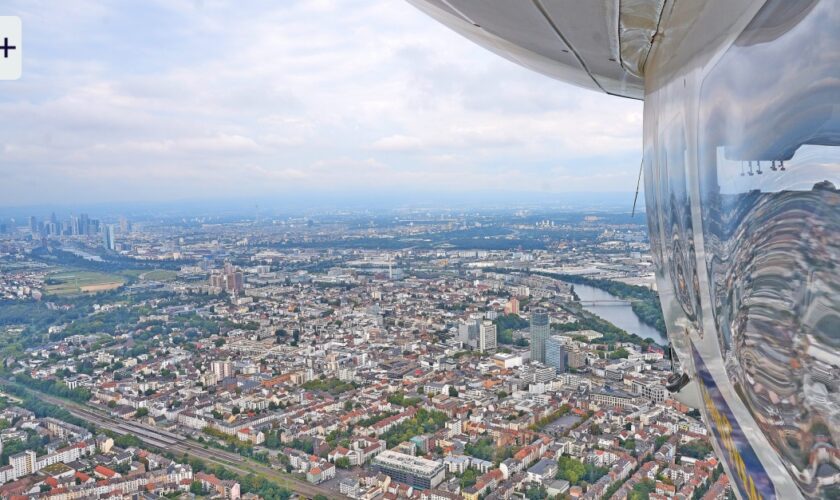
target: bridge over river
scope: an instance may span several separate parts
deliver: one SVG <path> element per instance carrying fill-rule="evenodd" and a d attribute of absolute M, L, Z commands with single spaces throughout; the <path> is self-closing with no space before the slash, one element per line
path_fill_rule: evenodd
<path fill-rule="evenodd" d="M 612 323 L 630 333 L 634 333 L 644 338 L 651 338 L 662 346 L 667 345 L 667 339 L 654 328 L 642 322 L 636 315 L 632 309 L 632 302 L 621 299 L 603 290 L 582 284 L 574 284 L 574 290 L 580 299 L 579 303 L 585 309 Z"/>
<path fill-rule="evenodd" d="M 584 307 L 609 306 L 627 306 L 631 304 L 631 302 L 625 300 L 617 299 L 602 299 L 600 300 L 581 300 L 577 302 L 579 304 Z"/>

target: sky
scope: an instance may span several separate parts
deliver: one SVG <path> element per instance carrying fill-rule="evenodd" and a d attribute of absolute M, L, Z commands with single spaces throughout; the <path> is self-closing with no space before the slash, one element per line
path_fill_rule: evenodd
<path fill-rule="evenodd" d="M 327 196 L 344 194 L 406 196 L 419 193 L 506 193 L 633 192 L 641 153 L 642 103 L 573 87 L 526 70 L 475 45 L 400 0 L 303 0 L 224 2 L 209 0 L 75 1 L 14 0 L 3 2 L 1 15 L 20 15 L 23 26 L 23 77 L 17 81 L 0 81 L 0 206 L 264 198 Z"/>

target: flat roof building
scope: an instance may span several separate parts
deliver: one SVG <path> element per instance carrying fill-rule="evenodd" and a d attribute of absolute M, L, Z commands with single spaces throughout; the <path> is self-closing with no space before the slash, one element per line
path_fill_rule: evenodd
<path fill-rule="evenodd" d="M 622 390 L 605 387 L 597 391 L 593 391 L 590 396 L 592 402 L 597 404 L 600 406 L 618 406 L 622 408 L 637 408 L 637 396 L 636 396 Z"/>
<path fill-rule="evenodd" d="M 384 473 L 396 481 L 421 489 L 429 489 L 434 488 L 442 482 L 445 476 L 445 469 L 443 463 L 388 450 L 381 453 L 373 459 L 372 463 L 374 470 Z"/>

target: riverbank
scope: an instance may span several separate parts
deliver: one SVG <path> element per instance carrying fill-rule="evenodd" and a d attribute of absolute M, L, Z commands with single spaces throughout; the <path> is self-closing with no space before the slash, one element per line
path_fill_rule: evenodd
<path fill-rule="evenodd" d="M 557 279 L 575 285 L 587 285 L 604 291 L 614 296 L 629 302 L 633 311 L 641 322 L 655 329 L 663 338 L 667 336 L 667 332 L 663 315 L 657 292 L 648 288 L 604 279 L 597 279 L 574 275 L 536 271 L 527 271 L 531 274 L 539 275 Z"/>
<path fill-rule="evenodd" d="M 566 331 L 571 328 L 578 329 L 592 329 L 605 335 L 604 342 L 630 342 L 645 347 L 654 344 L 664 348 L 668 343 L 664 320 L 659 302 L 658 294 L 654 291 L 643 287 L 606 280 L 596 279 L 573 275 L 517 269 L 489 268 L 486 272 L 515 273 L 544 276 L 569 283 L 578 287 L 587 286 L 607 295 L 598 299 L 611 301 L 618 299 L 629 302 L 622 308 L 632 317 L 620 317 L 616 312 L 607 309 L 591 312 L 598 307 L 585 307 L 579 302 L 587 300 L 572 289 L 576 306 L 572 312 L 582 315 L 581 322 L 567 325 L 553 325 L 552 328 L 558 331 Z"/>
<path fill-rule="evenodd" d="M 629 333 L 636 334 L 643 338 L 651 339 L 662 346 L 667 345 L 667 337 L 661 333 L 655 328 L 642 321 L 633 309 L 631 302 L 617 297 L 599 288 L 583 284 L 573 285 L 580 304 L 583 309 L 606 320 Z"/>

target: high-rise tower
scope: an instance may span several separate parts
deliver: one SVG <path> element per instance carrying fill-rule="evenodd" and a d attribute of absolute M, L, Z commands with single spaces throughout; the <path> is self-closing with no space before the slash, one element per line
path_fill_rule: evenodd
<path fill-rule="evenodd" d="M 544 309 L 538 308 L 532 311 L 530 322 L 530 330 L 531 360 L 545 363 L 546 350 L 545 345 L 550 332 L 549 317 L 548 313 Z"/>
<path fill-rule="evenodd" d="M 497 326 L 492 321 L 486 320 L 480 324 L 479 339 L 479 351 L 484 352 L 496 349 L 497 345 Z"/>
<path fill-rule="evenodd" d="M 565 342 L 568 338 L 559 335 L 548 336 L 545 346 L 546 365 L 554 368 L 559 373 L 564 373 L 566 370 L 566 359 L 567 355 Z"/>
<path fill-rule="evenodd" d="M 113 225 L 106 225 L 103 229 L 103 245 L 106 249 L 111 251 L 115 251 L 116 249 L 115 229 Z"/>

